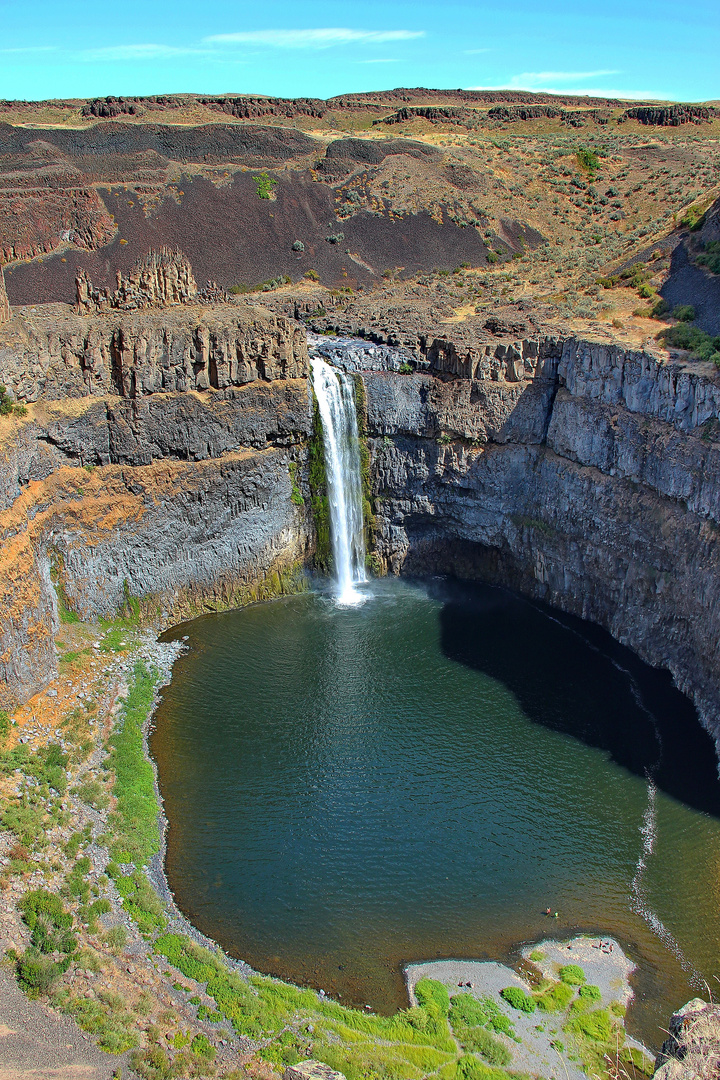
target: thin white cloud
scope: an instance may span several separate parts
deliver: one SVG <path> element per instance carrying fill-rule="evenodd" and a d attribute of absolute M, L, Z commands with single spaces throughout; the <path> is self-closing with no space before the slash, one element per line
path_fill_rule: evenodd
<path fill-rule="evenodd" d="M 664 93 L 653 90 L 644 91 L 625 88 L 604 87 L 600 88 L 578 87 L 551 85 L 544 86 L 518 84 L 513 80 L 501 84 L 466 87 L 472 91 L 490 91 L 513 90 L 569 96 L 603 98 L 610 98 L 630 101 L 635 100 L 655 100 L 664 101 L 677 100 L 676 96 L 668 93 Z"/>
<path fill-rule="evenodd" d="M 343 28 L 319 28 L 315 29 L 272 29 L 213 35 L 203 39 L 204 43 L 226 45 L 239 44 L 256 45 L 290 49 L 322 49 L 351 44 L 378 44 L 417 39 L 425 36 L 425 31 L 393 30 L 366 30 Z"/>
<path fill-rule="evenodd" d="M 595 71 L 579 72 L 546 71 L 542 72 L 527 72 L 511 77 L 510 86 L 527 89 L 528 87 L 579 81 L 582 82 L 588 79 L 621 74 L 617 69 L 604 69 Z"/>
<path fill-rule="evenodd" d="M 177 57 L 191 55 L 201 55 L 208 51 L 185 47 L 176 47 L 159 44 L 132 44 L 103 47 L 95 49 L 83 50 L 79 55 L 82 60 L 120 61 L 173 59 Z"/>
<path fill-rule="evenodd" d="M 15 54 L 23 54 L 56 51 L 57 47 L 55 46 L 29 46 L 27 47 L 20 47 L 4 48 L 0 49 L 0 54 L 4 55 Z"/>

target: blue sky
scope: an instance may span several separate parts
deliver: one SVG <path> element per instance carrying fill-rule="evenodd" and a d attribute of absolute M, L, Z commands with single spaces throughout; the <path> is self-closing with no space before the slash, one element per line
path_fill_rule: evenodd
<path fill-rule="evenodd" d="M 0 0 L 0 98 L 31 99 L 186 92 L 215 93 L 231 92 L 326 97 L 339 93 L 404 86 L 520 88 L 533 90 L 696 101 L 720 98 L 720 0 L 695 0 L 690 7 L 666 0 L 543 0 L 504 0 L 503 4 L 462 0 L 346 3 L 227 0 L 181 0 L 127 4 L 92 3 L 87 0 Z"/>

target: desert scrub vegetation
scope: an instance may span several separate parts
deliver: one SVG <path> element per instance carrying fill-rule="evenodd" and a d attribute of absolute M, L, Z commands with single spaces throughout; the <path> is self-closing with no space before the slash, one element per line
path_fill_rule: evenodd
<path fill-rule="evenodd" d="M 10 959 L 14 960 L 18 982 L 31 998 L 48 992 L 57 979 L 68 969 L 77 947 L 77 940 L 72 931 L 73 917 L 64 907 L 58 896 L 44 889 L 37 889 L 25 893 L 17 906 L 21 917 L 30 932 L 30 945 L 20 954 L 10 950 Z"/>
<path fill-rule="evenodd" d="M 270 200 L 274 195 L 274 190 L 278 183 L 276 179 L 272 177 L 265 171 L 253 177 L 256 193 L 259 198 L 263 200 Z"/>

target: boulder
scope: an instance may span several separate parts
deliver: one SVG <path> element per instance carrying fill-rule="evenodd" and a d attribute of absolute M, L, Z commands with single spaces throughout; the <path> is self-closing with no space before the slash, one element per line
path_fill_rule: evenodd
<path fill-rule="evenodd" d="M 285 1071 L 283 1080 L 345 1080 L 344 1075 L 332 1069 L 331 1067 L 324 1063 L 313 1059 L 309 1059 L 288 1067 Z"/>

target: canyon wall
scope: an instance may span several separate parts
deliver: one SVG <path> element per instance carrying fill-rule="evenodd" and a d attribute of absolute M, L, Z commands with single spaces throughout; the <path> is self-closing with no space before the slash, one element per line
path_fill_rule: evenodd
<path fill-rule="evenodd" d="M 291 463 L 303 468 L 310 429 L 306 338 L 296 325 L 261 310 L 233 308 L 227 310 L 168 312 L 110 318 L 48 318 L 47 325 L 10 322 L 2 336 L 0 375 L 15 397 L 26 402 L 27 414 L 0 418 L 0 708 L 28 698 L 58 673 L 53 633 L 68 610 L 87 620 L 116 614 L 134 596 L 150 621 L 162 626 L 292 586 L 293 569 L 307 561 L 312 529 L 304 506 L 292 501 Z"/>
<path fill-rule="evenodd" d="M 65 607 L 88 619 L 117 612 L 132 594 L 158 625 L 241 602 L 271 573 L 285 574 L 312 554 L 313 524 L 294 484 L 307 493 L 305 475 L 311 422 L 305 331 L 298 323 L 244 303 L 81 317 L 62 307 L 8 322 L 0 332 L 0 379 L 29 412 L 0 419 L 0 678 L 5 702 L 27 698 L 57 670 L 52 632 Z M 717 654 L 720 641 L 720 382 L 707 365 L 671 365 L 648 353 L 553 336 L 463 343 L 458 330 L 451 339 L 429 338 L 413 350 L 415 371 L 404 375 L 388 349 L 351 347 L 346 362 L 362 373 L 376 510 L 375 561 L 388 572 L 448 572 L 495 581 L 597 622 L 653 664 L 666 666 L 696 702 L 709 729 L 720 733 Z"/>
<path fill-rule="evenodd" d="M 436 349 L 428 372 L 403 375 L 387 372 L 364 373 L 375 498 L 378 563 L 390 572 L 449 572 L 508 585 L 559 608 L 599 623 L 652 664 L 669 667 L 679 686 L 694 699 L 709 730 L 719 736 L 718 655 L 720 629 L 720 384 L 711 374 L 670 366 L 649 355 L 592 343 L 548 339 L 495 348 L 458 374 L 458 350 Z"/>

